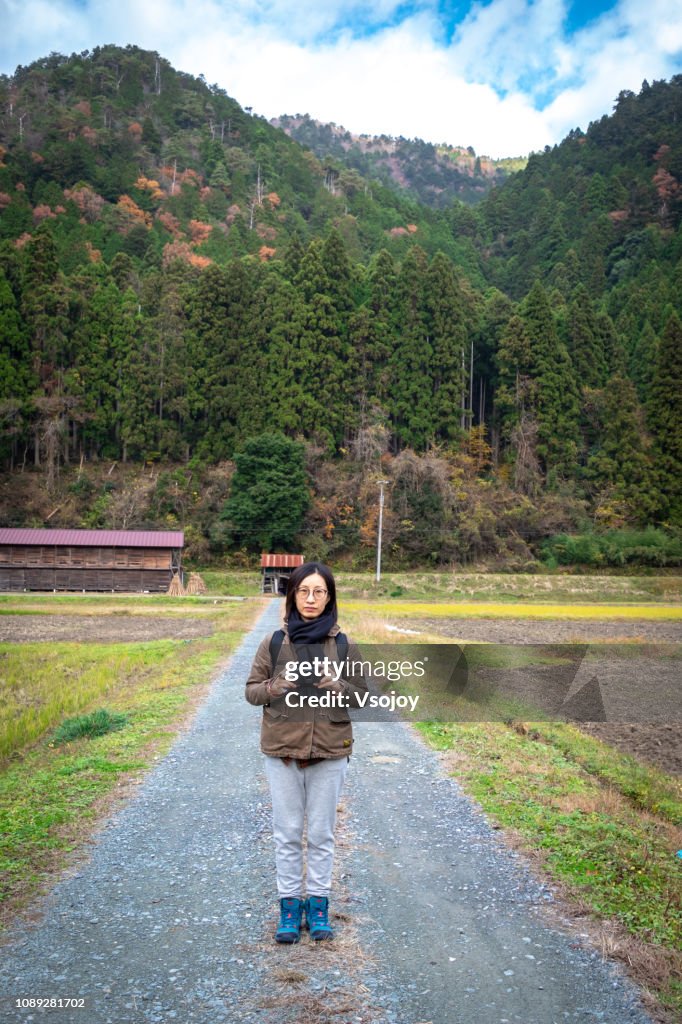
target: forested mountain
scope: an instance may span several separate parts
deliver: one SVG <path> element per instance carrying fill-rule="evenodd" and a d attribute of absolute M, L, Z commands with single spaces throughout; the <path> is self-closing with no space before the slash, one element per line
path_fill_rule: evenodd
<path fill-rule="evenodd" d="M 367 178 L 377 180 L 388 186 L 392 186 L 427 205 L 442 209 L 450 205 L 455 198 L 469 204 L 475 204 L 497 184 L 501 184 L 511 173 L 526 165 L 525 158 L 494 160 L 476 155 L 472 147 L 456 147 L 445 144 L 435 145 L 422 140 L 353 134 L 342 127 L 317 121 L 307 115 L 284 115 L 271 121 L 274 126 L 281 128 L 291 137 L 313 152 L 340 176 L 344 168 L 352 168 Z"/>
<path fill-rule="evenodd" d="M 362 558 L 370 554 L 376 530 L 376 475 L 391 480 L 386 522 L 388 564 L 438 563 L 485 557 L 520 565 L 531 563 L 544 539 L 563 531 L 682 525 L 679 483 L 682 464 L 682 274 L 682 77 L 619 96 L 614 113 L 539 155 L 473 208 L 456 200 L 444 210 L 431 209 L 348 168 L 330 165 L 205 81 L 177 72 L 155 53 L 109 46 L 68 58 L 54 54 L 0 81 L 0 413 L 4 427 L 1 456 L 8 473 L 0 517 L 7 524 L 57 525 L 188 525 L 194 551 L 202 554 L 265 542 L 236 532 L 226 505 L 232 458 L 249 441 L 263 437 L 264 451 L 284 451 L 273 430 L 299 442 L 311 484 L 311 510 L 287 542 L 322 556 Z M 150 466 L 155 489 L 119 467 Z M 44 503 L 24 492 L 28 478 L 43 480 Z"/>

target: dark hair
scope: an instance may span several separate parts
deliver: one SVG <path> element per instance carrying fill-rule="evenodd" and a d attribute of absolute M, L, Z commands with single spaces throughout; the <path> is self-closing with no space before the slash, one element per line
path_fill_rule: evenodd
<path fill-rule="evenodd" d="M 334 577 L 330 569 L 326 566 L 317 562 L 308 562 L 294 569 L 289 578 L 286 597 L 285 610 L 285 619 L 289 618 L 295 606 L 295 599 L 296 591 L 306 578 L 316 573 L 324 579 L 328 593 L 328 596 L 324 611 L 331 611 L 336 622 L 338 614 L 336 603 L 336 587 Z"/>

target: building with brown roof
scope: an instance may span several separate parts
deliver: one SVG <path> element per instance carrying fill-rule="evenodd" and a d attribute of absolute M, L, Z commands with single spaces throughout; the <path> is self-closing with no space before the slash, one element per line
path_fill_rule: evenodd
<path fill-rule="evenodd" d="M 304 564 L 304 558 L 302 554 L 268 554 L 261 554 L 262 592 L 282 595 L 286 593 L 289 578 L 294 568 Z"/>
<path fill-rule="evenodd" d="M 0 528 L 0 591 L 88 591 L 121 592 L 166 592 L 174 576 L 183 579 L 182 554 L 184 535 L 182 531 L 144 531 L 33 529 Z"/>

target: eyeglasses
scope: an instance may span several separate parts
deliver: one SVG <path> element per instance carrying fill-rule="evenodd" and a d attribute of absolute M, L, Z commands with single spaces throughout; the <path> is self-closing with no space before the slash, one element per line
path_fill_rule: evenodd
<path fill-rule="evenodd" d="M 296 589 L 296 595 L 302 598 L 312 596 L 315 601 L 321 601 L 328 593 L 327 589 L 320 588 L 316 588 L 312 591 L 305 587 L 301 587 Z"/>

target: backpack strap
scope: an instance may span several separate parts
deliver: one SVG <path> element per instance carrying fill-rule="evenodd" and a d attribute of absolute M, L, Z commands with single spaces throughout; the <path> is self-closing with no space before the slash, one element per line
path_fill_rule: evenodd
<path fill-rule="evenodd" d="M 274 670 L 283 644 L 285 635 L 283 629 L 279 629 L 274 632 L 271 637 L 269 647 L 271 663 L 271 670 Z"/>
<path fill-rule="evenodd" d="M 337 655 L 340 661 L 345 661 L 348 651 L 349 644 L 347 636 L 340 631 L 335 638 L 337 649 Z"/>
<path fill-rule="evenodd" d="M 279 629 L 274 632 L 271 637 L 269 647 L 271 663 L 271 669 L 274 670 L 285 638 L 285 634 L 283 629 Z M 337 650 L 337 656 L 340 661 L 345 661 L 347 654 L 349 645 L 347 636 L 340 631 L 335 638 Z"/>

